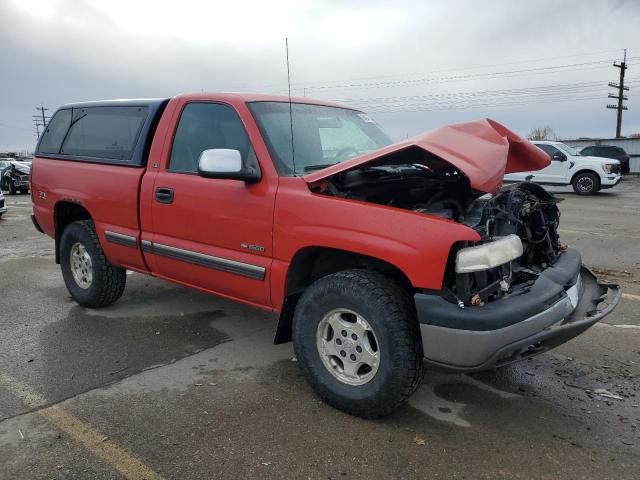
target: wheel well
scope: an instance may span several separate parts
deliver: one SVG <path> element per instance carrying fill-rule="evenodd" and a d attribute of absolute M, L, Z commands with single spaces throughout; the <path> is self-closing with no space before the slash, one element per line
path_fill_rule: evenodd
<path fill-rule="evenodd" d="M 600 178 L 599 174 L 595 171 L 590 169 L 582 169 L 573 174 L 571 181 L 572 185 L 574 180 L 579 174 L 585 173 L 589 173 L 594 175 L 597 177 L 599 184 L 600 182 Z"/>
<path fill-rule="evenodd" d="M 281 311 L 274 343 L 279 344 L 291 341 L 291 325 L 296 303 L 306 288 L 318 279 L 347 269 L 358 268 L 366 269 L 380 272 L 391 278 L 409 293 L 413 294 L 413 287 L 409 279 L 400 269 L 384 260 L 348 251 L 323 247 L 307 247 L 297 252 L 294 256 L 288 270 L 285 288 L 285 298 Z"/>
<path fill-rule="evenodd" d="M 91 220 L 91 217 L 88 211 L 81 205 L 77 203 L 66 201 L 61 201 L 56 204 L 54 209 L 55 229 L 55 260 L 58 265 L 60 262 L 59 246 L 61 236 L 63 231 L 70 223 L 81 220 Z"/>

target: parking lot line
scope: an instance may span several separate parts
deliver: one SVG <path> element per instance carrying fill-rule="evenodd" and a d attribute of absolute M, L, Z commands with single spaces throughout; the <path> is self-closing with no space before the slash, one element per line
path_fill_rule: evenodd
<path fill-rule="evenodd" d="M 562 234 L 570 234 L 584 236 L 604 237 L 608 238 L 612 237 L 634 239 L 640 239 L 640 236 L 636 235 L 630 235 L 618 232 L 604 231 L 587 231 L 564 229 L 558 229 L 558 232 Z"/>
<path fill-rule="evenodd" d="M 89 425 L 57 405 L 53 405 L 37 411 L 47 421 L 63 431 L 79 444 L 116 470 L 127 479 L 146 480 L 162 480 L 162 477 L 149 467 Z M 28 407 L 37 408 L 46 405 L 47 401 L 43 396 L 15 378 L 4 373 L 0 373 L 0 386 L 6 389 L 22 400 Z"/>
<path fill-rule="evenodd" d="M 638 301 L 640 301 L 640 295 L 636 295 L 627 293 L 623 293 L 622 296 L 623 298 Z"/>

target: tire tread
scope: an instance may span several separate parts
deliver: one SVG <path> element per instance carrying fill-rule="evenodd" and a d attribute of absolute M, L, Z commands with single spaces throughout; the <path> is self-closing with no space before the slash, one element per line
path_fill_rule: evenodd
<path fill-rule="evenodd" d="M 346 282 L 356 284 L 377 300 L 377 307 L 382 307 L 386 313 L 385 322 L 391 326 L 388 330 L 393 337 L 390 342 L 395 348 L 392 354 L 401 374 L 393 378 L 393 388 L 388 388 L 377 402 L 344 402 L 336 396 L 328 395 L 318 383 L 313 373 L 305 362 L 299 362 L 303 372 L 311 385 L 323 398 L 329 404 L 350 414 L 364 418 L 380 418 L 389 414 L 407 400 L 419 386 L 424 374 L 424 368 L 422 344 L 413 306 L 409 294 L 393 281 L 378 272 L 361 269 L 352 269 L 343 271 L 321 278 L 308 289 L 300 300 L 293 322 L 293 337 L 296 338 L 296 332 L 301 321 L 300 312 L 305 308 L 305 303 L 315 301 L 315 291 L 321 294 L 324 287 L 331 284 Z M 316 346 L 300 345 L 294 341 L 297 356 L 301 349 L 314 348 Z"/>
<path fill-rule="evenodd" d="M 82 220 L 71 223 L 67 228 L 74 225 L 83 230 L 90 240 L 92 252 L 91 251 L 94 278 L 99 277 L 102 281 L 98 282 L 100 287 L 96 294 L 89 299 L 81 301 L 77 298 L 75 299 L 85 307 L 94 308 L 100 308 L 108 306 L 117 301 L 122 295 L 125 289 L 126 283 L 126 269 L 112 265 L 107 259 L 101 246 L 92 220 Z"/>

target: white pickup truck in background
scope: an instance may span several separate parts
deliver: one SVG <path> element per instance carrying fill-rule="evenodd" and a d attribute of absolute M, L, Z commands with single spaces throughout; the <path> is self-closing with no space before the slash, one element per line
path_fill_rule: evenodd
<path fill-rule="evenodd" d="M 582 156 L 573 148 L 561 142 L 545 141 L 534 141 L 533 143 L 549 155 L 551 161 L 550 165 L 539 171 L 513 173 L 505 175 L 504 180 L 508 182 L 521 181 L 527 179 L 532 182 L 544 185 L 571 186 L 578 195 L 593 195 L 601 189 L 615 187 L 622 179 L 619 160 L 598 157 Z"/>

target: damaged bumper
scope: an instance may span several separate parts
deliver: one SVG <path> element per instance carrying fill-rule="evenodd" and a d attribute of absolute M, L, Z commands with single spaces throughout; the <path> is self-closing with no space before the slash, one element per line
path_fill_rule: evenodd
<path fill-rule="evenodd" d="M 609 314 L 619 302 L 621 293 L 617 285 L 601 283 L 581 262 L 581 257 L 577 251 L 570 249 L 561 254 L 555 264 L 542 272 L 532 286 L 524 293 L 509 296 L 481 306 L 461 308 L 436 295 L 418 294 L 414 297 L 419 321 L 425 358 L 432 367 L 451 371 L 479 371 L 498 367 L 542 353 L 563 343 L 578 335 Z"/>

